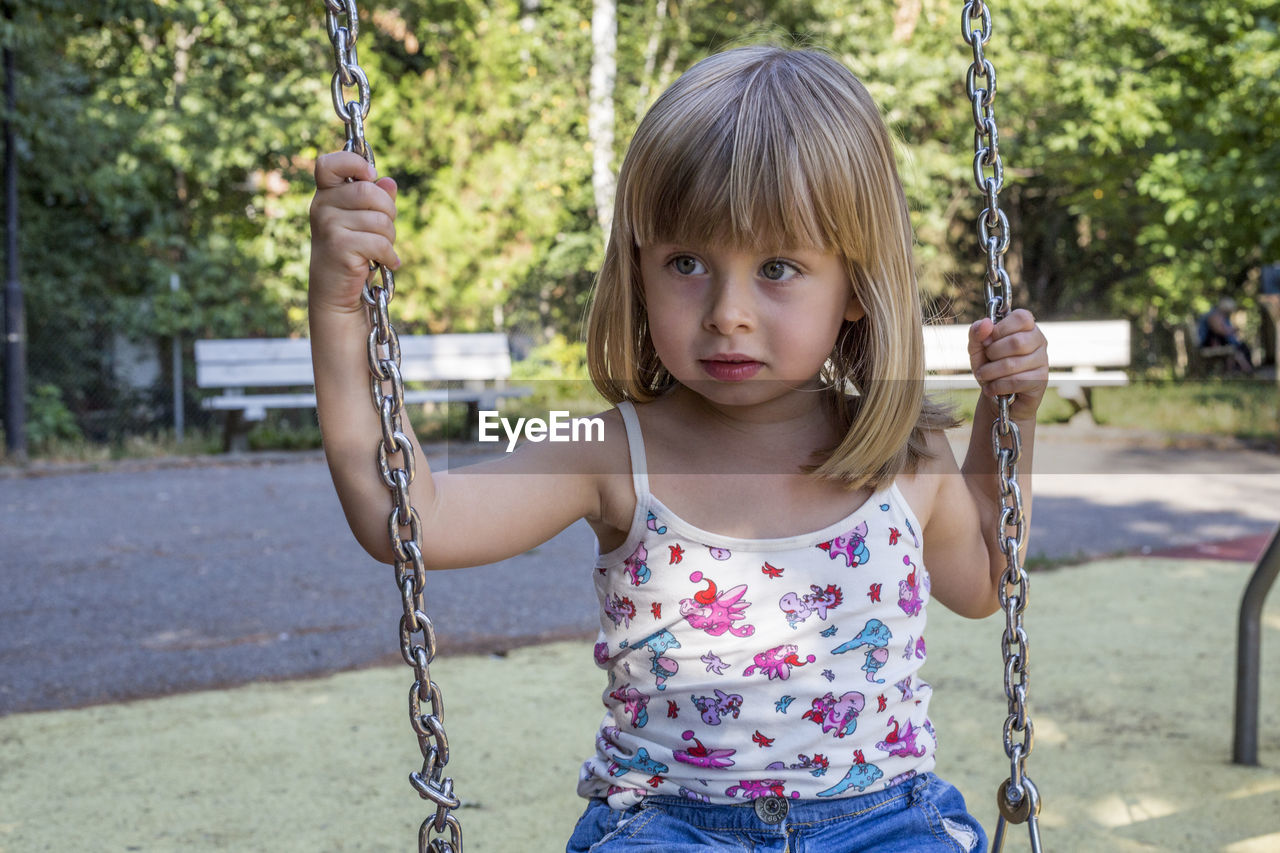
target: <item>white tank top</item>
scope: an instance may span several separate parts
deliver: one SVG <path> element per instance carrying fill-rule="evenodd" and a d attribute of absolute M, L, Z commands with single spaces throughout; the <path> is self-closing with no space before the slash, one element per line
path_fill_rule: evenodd
<path fill-rule="evenodd" d="M 578 790 L 583 797 L 605 797 L 617 809 L 650 795 L 676 795 L 714 804 L 770 795 L 805 799 L 850 796 L 887 787 L 934 768 L 936 741 L 927 713 L 931 688 L 916 676 L 925 658 L 925 609 L 930 596 L 918 523 L 895 483 L 875 493 L 848 517 L 811 533 L 777 539 L 741 539 L 702 530 L 675 515 L 650 493 L 643 441 L 633 405 L 625 401 L 617 406 L 626 426 L 637 505 L 626 542 L 595 560 L 594 582 L 601 609 L 601 631 L 594 651 L 597 664 L 609 674 L 603 701 L 607 710 L 596 740 L 596 754 L 583 764 Z"/>

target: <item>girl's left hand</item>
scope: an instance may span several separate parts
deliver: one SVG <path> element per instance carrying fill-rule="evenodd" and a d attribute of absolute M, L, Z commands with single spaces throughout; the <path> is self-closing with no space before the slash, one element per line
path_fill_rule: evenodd
<path fill-rule="evenodd" d="M 1047 343 L 1032 314 L 1023 308 L 1011 312 L 996 325 L 986 317 L 970 326 L 968 348 L 972 370 L 985 396 L 992 399 L 1000 395 L 1011 394 L 1017 395 L 1010 407 L 1010 415 L 1014 420 L 1033 419 L 1047 387 L 1048 373 Z"/>

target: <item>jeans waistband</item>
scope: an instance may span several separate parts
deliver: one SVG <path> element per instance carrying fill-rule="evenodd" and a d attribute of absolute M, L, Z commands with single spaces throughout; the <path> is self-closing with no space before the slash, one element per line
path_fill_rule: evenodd
<path fill-rule="evenodd" d="M 930 781 L 931 774 L 925 772 L 888 789 L 847 797 L 828 799 L 789 799 L 781 797 L 760 798 L 733 804 L 706 803 L 687 798 L 670 796 L 654 796 L 645 798 L 640 805 L 641 809 L 657 808 L 692 825 L 713 830 L 730 830 L 781 831 L 787 825 L 811 824 L 858 817 L 880 809 L 896 806 L 904 809 L 914 804 Z M 777 801 L 758 805 L 757 801 L 765 799 Z"/>

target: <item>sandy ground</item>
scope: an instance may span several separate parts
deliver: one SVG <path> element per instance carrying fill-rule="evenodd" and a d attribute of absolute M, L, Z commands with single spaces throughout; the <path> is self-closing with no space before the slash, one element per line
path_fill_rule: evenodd
<path fill-rule="evenodd" d="M 406 781 L 420 761 L 405 717 L 410 671 L 403 666 L 82 709 L 0 717 L 0 851 L 402 851 L 411 849 L 425 808 Z M 1230 765 L 1236 614 L 1249 563 L 1128 557 L 1036 574 L 1028 613 L 1035 748 L 1027 769 L 1043 793 L 1042 834 L 1048 851 L 1215 851 L 1249 853 L 1280 850 L 1280 606 L 1274 595 L 1265 615 L 1260 768 Z M 520 649 L 505 656 L 442 656 L 432 668 L 445 693 L 453 758 L 448 767 L 466 807 L 460 810 L 468 851 L 560 851 L 581 806 L 572 791 L 578 763 L 590 748 L 601 684 L 586 642 L 566 642 Z M 932 615 L 926 676 L 936 689 L 932 715 L 942 740 L 938 770 L 961 788 L 978 818 L 994 828 L 994 789 L 1009 774 L 999 735 L 1006 711 L 998 657 L 1001 617 L 969 623 L 938 608 Z M 1014 827 L 1007 850 L 1028 849 L 1025 827 Z M 85 645 L 83 666 L 92 667 L 92 651 Z"/>

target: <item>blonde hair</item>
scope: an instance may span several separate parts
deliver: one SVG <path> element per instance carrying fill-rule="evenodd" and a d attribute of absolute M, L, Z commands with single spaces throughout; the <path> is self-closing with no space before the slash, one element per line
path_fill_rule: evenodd
<path fill-rule="evenodd" d="M 857 322 L 844 322 L 824 373 L 842 439 L 812 470 L 816 475 L 858 487 L 883 485 L 927 455 L 923 430 L 954 425 L 954 419 L 923 397 L 922 314 L 912 259 L 912 232 L 890 138 L 875 103 L 855 76 L 834 59 L 817 52 L 760 46 L 732 49 L 699 61 L 656 100 L 636 131 L 621 168 L 611 232 L 588 318 L 588 365 L 594 385 L 609 402 L 651 400 L 676 383 L 659 360 L 650 339 L 639 266 L 639 247 L 670 240 L 719 243 L 770 249 L 813 247 L 839 255 L 866 316 Z"/>

